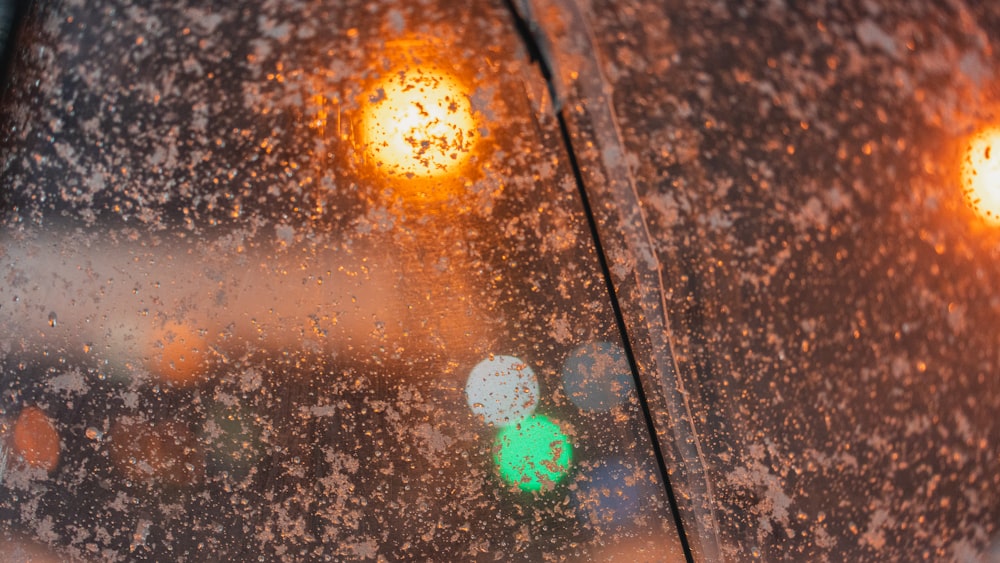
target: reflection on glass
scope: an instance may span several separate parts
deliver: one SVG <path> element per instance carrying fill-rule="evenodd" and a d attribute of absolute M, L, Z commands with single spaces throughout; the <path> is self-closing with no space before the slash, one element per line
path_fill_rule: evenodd
<path fill-rule="evenodd" d="M 1000 225 L 1000 151 L 1000 128 L 991 128 L 978 133 L 969 142 L 962 163 L 962 179 L 965 196 L 978 214 L 991 224 Z"/>
<path fill-rule="evenodd" d="M 60 457 L 60 449 L 59 436 L 52 420 L 37 407 L 30 406 L 23 409 L 14 424 L 13 433 L 13 452 L 30 465 L 49 471 L 53 470 L 57 465 Z"/>
<path fill-rule="evenodd" d="M 633 388 L 631 373 L 620 346 L 606 342 L 591 342 L 580 346 L 571 353 L 564 363 L 562 374 L 563 385 L 566 393 L 570 399 L 578 408 L 588 411 L 606 411 L 622 403 Z"/>
<path fill-rule="evenodd" d="M 550 491 L 565 476 L 569 469 L 572 455 L 572 448 L 569 438 L 558 425 L 543 415 L 536 414 L 518 423 L 504 428 L 498 433 L 494 448 L 494 459 L 502 479 L 526 492 Z"/>
<path fill-rule="evenodd" d="M 486 423 L 498 426 L 505 426 L 519 422 L 534 412 L 539 398 L 539 383 L 533 370 L 524 361 L 512 356 L 497 355 L 484 360 L 476 365 L 470 373 L 466 386 L 467 403 L 475 414 L 481 416 Z"/>
<path fill-rule="evenodd" d="M 476 123 L 466 89 L 456 78 L 443 70 L 426 65 L 408 65 L 385 74 L 370 93 L 363 111 L 363 126 L 368 156 L 382 173 L 390 176 L 417 179 L 437 178 L 454 173 L 469 157 L 476 139 Z"/>

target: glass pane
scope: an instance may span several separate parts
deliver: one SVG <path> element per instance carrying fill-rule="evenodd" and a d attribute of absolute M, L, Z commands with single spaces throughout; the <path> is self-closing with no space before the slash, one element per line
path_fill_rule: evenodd
<path fill-rule="evenodd" d="M 696 446 L 693 464 L 704 466 L 708 486 L 678 488 L 680 498 L 695 496 L 686 530 L 699 530 L 702 553 L 735 560 L 996 560 L 1000 543 L 1000 384 L 1000 317 L 997 210 L 989 193 L 996 190 L 997 75 L 1000 4 L 981 2 L 763 2 L 752 8 L 725 2 L 632 2 L 559 0 L 536 12 L 550 37 L 575 141 L 581 145 L 582 163 L 597 209 L 606 209 L 604 234 L 610 242 L 625 232 L 617 251 L 647 268 L 652 276 L 618 276 L 623 287 L 638 279 L 634 296 L 622 304 L 636 334 L 664 323 L 679 371 L 659 363 L 666 390 L 682 389 Z M 622 206 L 632 196 L 641 207 Z"/>
<path fill-rule="evenodd" d="M 543 82 L 524 54 L 503 5 L 277 2 L 146 7 L 109 1 L 34 8 L 4 104 L 2 265 L 0 271 L 0 427 L 5 455 L 0 496 L 3 551 L 95 560 L 397 560 L 680 558 L 682 553 L 577 191 Z"/>

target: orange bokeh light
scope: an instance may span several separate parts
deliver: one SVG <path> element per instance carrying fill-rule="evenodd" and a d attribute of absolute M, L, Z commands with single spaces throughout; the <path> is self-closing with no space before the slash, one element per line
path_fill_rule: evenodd
<path fill-rule="evenodd" d="M 991 224 L 1000 226 L 1000 128 L 993 127 L 979 132 L 970 139 L 964 152 L 962 164 L 962 175 L 963 191 L 969 203 L 984 220 Z"/>
<path fill-rule="evenodd" d="M 367 156 L 383 174 L 410 179 L 436 179 L 455 173 L 469 159 L 477 137 L 477 125 L 466 88 L 456 77 L 441 69 L 432 66 L 412 63 L 385 74 L 367 94 L 362 120 Z"/>
<path fill-rule="evenodd" d="M 13 434 L 13 450 L 30 465 L 51 471 L 57 466 L 60 456 L 60 449 L 59 436 L 54 424 L 50 418 L 39 409 L 35 407 L 26 407 L 21 412 L 14 425 Z"/>
<path fill-rule="evenodd" d="M 170 322 L 155 332 L 149 342 L 147 356 L 147 368 L 159 377 L 175 385 L 188 385 L 197 381 L 204 373 L 206 369 L 208 348 L 206 340 L 195 330 L 188 326 L 177 322 Z"/>

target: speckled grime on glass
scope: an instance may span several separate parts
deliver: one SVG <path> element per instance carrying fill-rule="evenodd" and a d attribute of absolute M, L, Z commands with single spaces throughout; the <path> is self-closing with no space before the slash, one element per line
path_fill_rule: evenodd
<path fill-rule="evenodd" d="M 621 292 L 623 313 L 636 337 L 636 355 L 650 359 L 642 380 L 663 386 L 661 402 L 681 411 L 654 410 L 665 436 L 683 438 L 667 453 L 678 469 L 671 480 L 693 496 L 679 498 L 693 550 L 703 559 L 826 561 L 996 560 L 1000 538 L 1000 293 L 1000 229 L 985 211 L 990 195 L 969 195 L 972 182 L 963 167 L 990 173 L 996 158 L 980 140 L 1000 124 L 1000 3 L 971 1 L 896 1 L 736 2 L 693 0 L 650 2 L 539 0 L 535 12 L 548 35 L 568 121 Z"/>
<path fill-rule="evenodd" d="M 648 557 L 679 559 L 683 554 L 637 396 L 616 368 L 567 391 L 563 368 L 581 350 L 621 350 L 623 346 L 547 87 L 502 2 L 300 2 L 143 3 L 70 1 L 32 4 L 16 49 L 2 111 L 0 202 L 0 448 L 0 553 L 31 560 L 117 561 L 570 560 Z M 559 448 L 543 433 L 545 456 L 525 459 L 538 486 L 525 492 L 493 457 L 504 430 L 540 420 L 553 421 Z"/>

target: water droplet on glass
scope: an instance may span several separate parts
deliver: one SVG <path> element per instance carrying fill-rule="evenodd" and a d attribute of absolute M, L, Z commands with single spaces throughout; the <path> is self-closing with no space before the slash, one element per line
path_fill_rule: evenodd
<path fill-rule="evenodd" d="M 57 316 L 55 312 L 50 312 L 48 315 L 48 322 L 50 327 L 56 327 L 57 325 Z"/>

